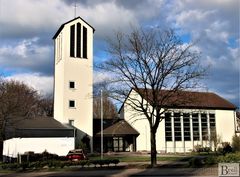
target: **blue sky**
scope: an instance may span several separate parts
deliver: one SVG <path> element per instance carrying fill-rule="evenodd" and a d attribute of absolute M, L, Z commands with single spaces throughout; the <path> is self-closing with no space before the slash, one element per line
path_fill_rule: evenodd
<path fill-rule="evenodd" d="M 240 106 L 239 80 L 240 74 L 240 51 L 239 47 L 240 39 L 239 25 L 240 7 L 239 0 L 173 0 L 169 1 L 165 0 L 76 0 L 77 4 L 77 16 L 80 16 L 91 24 L 96 30 L 94 37 L 94 62 L 100 62 L 109 58 L 105 52 L 105 38 L 113 36 L 114 31 L 123 31 L 128 32 L 131 25 L 147 28 L 157 27 L 162 29 L 171 27 L 176 30 L 185 43 L 193 41 L 198 41 L 194 48 L 201 53 L 201 62 L 206 66 L 210 65 L 209 73 L 203 82 L 204 90 L 214 92 L 227 99 L 236 105 Z M 52 92 L 53 76 L 53 44 L 52 37 L 55 33 L 61 24 L 74 18 L 74 13 L 73 0 L 0 0 L 0 73 L 3 77 L 20 80 L 39 90 L 43 94 L 48 94 Z M 104 78 L 104 75 L 94 71 L 94 81 L 97 82 Z"/>

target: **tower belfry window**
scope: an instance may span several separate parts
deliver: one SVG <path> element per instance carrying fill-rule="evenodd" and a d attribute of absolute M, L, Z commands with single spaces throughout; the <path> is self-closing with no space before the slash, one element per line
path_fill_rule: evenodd
<path fill-rule="evenodd" d="M 87 28 L 83 26 L 83 58 L 87 58 Z"/>
<path fill-rule="evenodd" d="M 79 59 L 81 56 L 81 24 L 79 23 L 77 23 L 77 53 L 76 55 Z"/>
<path fill-rule="evenodd" d="M 71 57 L 75 57 L 75 49 L 74 51 L 75 47 L 75 25 L 72 25 L 70 28 L 70 55 Z"/>

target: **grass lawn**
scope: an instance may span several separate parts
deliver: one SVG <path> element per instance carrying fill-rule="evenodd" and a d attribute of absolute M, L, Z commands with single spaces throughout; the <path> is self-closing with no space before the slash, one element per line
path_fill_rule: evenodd
<path fill-rule="evenodd" d="M 144 156 L 105 156 L 104 159 L 108 159 L 115 158 L 120 160 L 120 162 L 147 162 L 151 160 L 150 157 Z M 157 156 L 157 161 L 181 161 L 187 158 L 188 157 L 183 157 L 175 156 L 177 157 L 171 156 L 165 156 L 163 157 L 159 156 L 158 158 Z M 101 158 L 98 156 L 96 157 L 89 157 L 90 160 L 97 160 Z"/>

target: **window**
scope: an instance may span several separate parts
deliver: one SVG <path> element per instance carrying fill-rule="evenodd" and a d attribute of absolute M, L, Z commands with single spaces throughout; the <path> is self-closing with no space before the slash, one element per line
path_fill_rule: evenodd
<path fill-rule="evenodd" d="M 69 107 L 71 108 L 75 108 L 75 101 L 73 100 L 69 100 Z"/>
<path fill-rule="evenodd" d="M 75 82 L 74 81 L 70 81 L 69 84 L 69 88 L 71 89 L 75 89 Z"/>
<path fill-rule="evenodd" d="M 216 138 L 216 127 L 215 118 L 215 114 L 209 114 L 209 117 L 210 121 L 209 119 L 210 123 L 210 128 L 211 138 Z"/>
<path fill-rule="evenodd" d="M 184 132 L 184 140 L 186 141 L 190 141 L 191 140 L 190 131 L 190 115 L 185 113 L 183 115 Z"/>
<path fill-rule="evenodd" d="M 174 129 L 175 141 L 181 141 L 182 140 L 181 131 L 181 124 L 180 117 L 180 113 L 174 113 Z"/>
<path fill-rule="evenodd" d="M 207 115 L 205 114 L 201 114 L 201 120 L 202 134 L 202 139 L 204 140 L 208 140 L 208 130 L 207 119 Z"/>
<path fill-rule="evenodd" d="M 113 137 L 113 144 L 114 152 L 121 151 L 125 150 L 123 148 L 124 145 L 123 144 L 123 138 L 121 137 Z"/>
<path fill-rule="evenodd" d="M 75 57 L 75 49 L 74 51 L 75 45 L 75 25 L 72 25 L 70 28 L 70 55 L 71 57 Z"/>
<path fill-rule="evenodd" d="M 81 56 L 81 24 L 79 23 L 77 23 L 77 55 L 76 55 L 79 59 Z"/>
<path fill-rule="evenodd" d="M 87 28 L 83 26 L 83 58 L 87 58 Z"/>
<path fill-rule="evenodd" d="M 74 126 L 74 120 L 73 119 L 69 119 L 69 125 Z"/>
<path fill-rule="evenodd" d="M 168 141 L 172 141 L 172 133 L 171 118 L 171 113 L 165 113 L 165 140 Z"/>
<path fill-rule="evenodd" d="M 192 118 L 193 130 L 193 140 L 200 140 L 199 129 L 199 124 L 198 115 L 199 114 L 196 113 L 192 114 Z"/>

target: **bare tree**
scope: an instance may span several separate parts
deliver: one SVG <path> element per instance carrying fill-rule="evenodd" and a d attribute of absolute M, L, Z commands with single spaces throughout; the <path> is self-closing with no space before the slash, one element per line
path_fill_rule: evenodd
<path fill-rule="evenodd" d="M 155 29 L 151 30 L 133 29 L 130 34 L 116 33 L 115 38 L 108 41 L 108 52 L 110 55 L 110 59 L 103 63 L 100 67 L 112 77 L 110 90 L 112 91 L 112 96 L 119 100 L 122 100 L 128 97 L 128 102 L 126 102 L 131 108 L 145 116 L 149 123 L 150 128 L 151 154 L 151 165 L 156 166 L 156 134 L 159 124 L 164 118 L 164 112 L 168 109 L 164 106 L 166 102 L 170 103 L 170 99 L 176 106 L 176 94 L 179 94 L 181 90 L 193 88 L 197 86 L 198 79 L 202 77 L 205 72 L 201 67 L 199 63 L 199 53 L 193 51 L 191 44 L 183 44 L 178 36 L 176 36 L 173 30 L 160 31 Z M 127 94 L 132 87 L 141 96 L 140 100 Z M 167 89 L 167 92 L 159 92 Z M 147 99 L 149 104 L 146 104 L 146 97 Z M 182 102 L 187 101 L 184 98 Z"/>
<path fill-rule="evenodd" d="M 110 119 L 117 118 L 118 114 L 117 115 L 117 110 L 111 99 L 109 98 L 107 92 L 103 92 L 103 97 L 102 95 L 103 103 L 103 118 L 106 119 Z M 101 98 L 100 94 L 97 94 L 93 99 L 93 117 L 96 118 L 100 118 L 101 116 Z"/>
<path fill-rule="evenodd" d="M 8 133 L 12 132 L 14 128 L 14 124 L 15 125 L 20 121 L 27 118 L 32 118 L 37 114 L 39 113 L 39 103 L 40 97 L 36 90 L 33 89 L 26 85 L 21 82 L 15 81 L 8 81 L 1 79 L 0 80 L 0 149 L 2 154 L 3 142 L 7 137 Z"/>
<path fill-rule="evenodd" d="M 40 99 L 39 102 L 39 111 L 38 115 L 46 116 L 49 117 L 53 117 L 53 96 L 51 95 L 49 95 L 45 97 Z"/>

